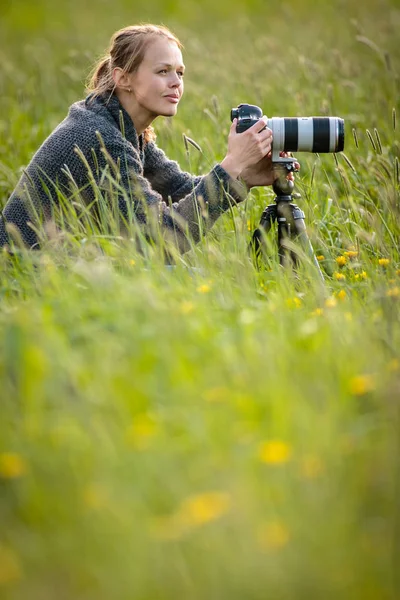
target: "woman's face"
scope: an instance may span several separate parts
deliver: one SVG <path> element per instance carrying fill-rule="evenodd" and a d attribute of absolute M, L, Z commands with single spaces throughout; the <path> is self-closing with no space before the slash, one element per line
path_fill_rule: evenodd
<path fill-rule="evenodd" d="M 135 73 L 129 75 L 131 90 L 139 109 L 147 111 L 151 117 L 162 116 L 172 116 L 176 114 L 179 101 L 182 96 L 184 87 L 183 82 L 184 66 L 181 52 L 176 43 L 165 38 L 160 38 L 149 45 L 145 53 L 144 59 Z"/>

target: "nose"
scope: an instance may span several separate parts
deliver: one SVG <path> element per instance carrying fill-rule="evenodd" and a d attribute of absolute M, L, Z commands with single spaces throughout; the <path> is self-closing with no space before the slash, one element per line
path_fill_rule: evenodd
<path fill-rule="evenodd" d="M 170 86 L 174 88 L 179 87 L 181 83 L 181 80 L 177 73 L 174 73 L 170 82 Z"/>

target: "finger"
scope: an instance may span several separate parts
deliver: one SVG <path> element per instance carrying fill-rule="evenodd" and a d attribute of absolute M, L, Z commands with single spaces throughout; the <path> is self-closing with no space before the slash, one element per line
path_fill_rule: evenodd
<path fill-rule="evenodd" d="M 267 127 L 260 132 L 259 133 L 259 139 L 264 142 L 264 141 L 268 140 L 272 143 L 273 138 L 273 134 L 272 130 Z"/>
<path fill-rule="evenodd" d="M 238 119 L 234 118 L 231 125 L 230 129 L 230 133 L 235 132 L 236 132 L 237 120 Z"/>
<path fill-rule="evenodd" d="M 246 131 L 248 131 L 252 133 L 257 132 L 255 133 L 260 133 L 267 127 L 268 121 L 267 117 L 263 117 L 259 120 Z"/>
<path fill-rule="evenodd" d="M 262 141 L 262 147 L 265 148 L 269 148 L 270 151 L 272 148 L 272 144 L 273 140 L 272 136 L 273 135 L 269 136 L 263 140 Z"/>

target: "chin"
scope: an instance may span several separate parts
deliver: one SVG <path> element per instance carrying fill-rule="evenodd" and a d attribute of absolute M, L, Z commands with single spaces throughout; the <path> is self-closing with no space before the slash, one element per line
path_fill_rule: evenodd
<path fill-rule="evenodd" d="M 177 112 L 177 105 L 172 105 L 171 107 L 166 109 L 164 108 L 162 112 L 160 113 L 162 116 L 169 117 L 175 116 Z"/>

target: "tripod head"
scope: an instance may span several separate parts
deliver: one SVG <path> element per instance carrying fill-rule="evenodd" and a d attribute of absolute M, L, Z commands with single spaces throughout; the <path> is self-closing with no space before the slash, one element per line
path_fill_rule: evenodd
<path fill-rule="evenodd" d="M 277 197 L 286 196 L 291 196 L 294 188 L 294 182 L 292 178 L 288 178 L 288 174 L 300 171 L 297 167 L 297 160 L 292 157 L 284 157 L 279 155 L 274 159 L 274 152 L 272 155 L 273 169 L 277 177 L 272 186 Z"/>

